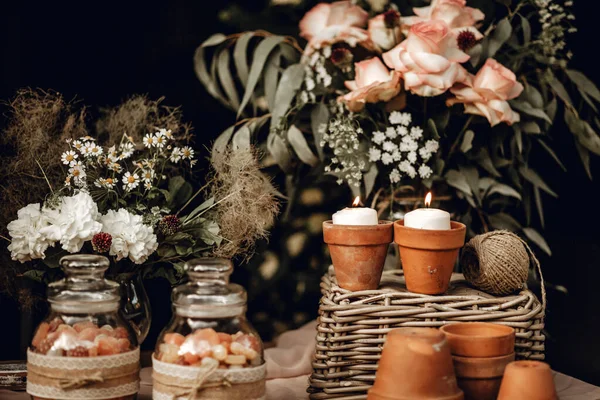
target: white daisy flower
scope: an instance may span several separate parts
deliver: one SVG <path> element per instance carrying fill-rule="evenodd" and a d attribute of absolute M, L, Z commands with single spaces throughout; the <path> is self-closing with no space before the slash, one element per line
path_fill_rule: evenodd
<path fill-rule="evenodd" d="M 133 154 L 134 150 L 134 145 L 131 143 L 124 143 L 120 144 L 119 149 L 121 152 L 120 159 L 124 159 L 128 158 Z"/>
<path fill-rule="evenodd" d="M 385 133 L 387 137 L 391 139 L 395 139 L 398 135 L 398 134 L 395 128 L 391 127 L 388 127 Z"/>
<path fill-rule="evenodd" d="M 162 128 L 160 131 L 163 135 L 164 136 L 168 139 L 173 139 L 172 129 L 171 131 L 169 128 L 169 130 Z"/>
<path fill-rule="evenodd" d="M 379 131 L 375 131 L 373 134 L 373 139 L 371 140 L 375 143 L 380 145 L 381 144 L 385 141 L 386 137 L 384 132 Z"/>
<path fill-rule="evenodd" d="M 393 183 L 397 183 L 399 182 L 401 178 L 401 174 L 400 173 L 397 169 L 394 169 L 390 172 L 389 177 L 390 181 Z"/>
<path fill-rule="evenodd" d="M 123 168 L 119 163 L 115 162 L 108 164 L 108 169 L 117 173 L 119 173 L 121 172 Z"/>
<path fill-rule="evenodd" d="M 76 140 L 72 142 L 72 147 L 83 153 L 83 149 L 84 145 L 80 140 Z"/>
<path fill-rule="evenodd" d="M 164 136 L 158 136 L 158 133 L 157 136 L 155 138 L 155 142 L 156 142 L 155 146 L 159 148 L 163 148 L 165 145 L 167 141 L 167 138 Z"/>
<path fill-rule="evenodd" d="M 178 163 L 181 159 L 182 157 L 182 153 L 180 148 L 178 147 L 174 147 L 171 153 L 170 157 L 170 161 L 174 163 Z"/>
<path fill-rule="evenodd" d="M 85 157 L 89 157 L 91 148 L 95 146 L 95 143 L 91 142 L 85 142 L 84 141 L 83 146 L 80 151 Z"/>
<path fill-rule="evenodd" d="M 398 149 L 398 146 L 394 143 L 390 141 L 385 141 L 387 142 L 384 142 L 382 147 L 384 151 L 392 153 L 393 151 Z"/>
<path fill-rule="evenodd" d="M 148 148 L 155 147 L 156 145 L 156 137 L 151 134 L 148 134 L 144 136 L 143 141 L 144 146 Z"/>
<path fill-rule="evenodd" d="M 96 157 L 100 156 L 103 152 L 103 151 L 102 147 L 96 145 L 95 143 L 91 142 L 90 142 L 88 147 L 87 148 L 87 155 L 90 156 Z"/>
<path fill-rule="evenodd" d="M 155 175 L 155 171 L 151 169 L 145 169 L 144 171 L 143 169 L 141 176 L 144 181 L 144 182 L 149 183 L 154 179 Z"/>
<path fill-rule="evenodd" d="M 198 160 L 196 159 L 192 160 L 190 162 L 190 167 L 194 167 L 196 164 Z"/>
<path fill-rule="evenodd" d="M 191 147 L 187 146 L 184 146 L 181 150 L 182 158 L 192 159 L 194 156 L 194 151 Z"/>
<path fill-rule="evenodd" d="M 418 139 L 422 137 L 423 129 L 417 126 L 413 126 L 410 131 L 410 134 L 413 139 Z"/>
<path fill-rule="evenodd" d="M 61 155 L 61 160 L 63 164 L 68 165 L 69 165 L 74 162 L 78 158 L 78 154 L 74 151 L 70 150 L 65 152 Z"/>
<path fill-rule="evenodd" d="M 393 162 L 393 158 L 391 154 L 387 153 L 383 153 L 381 160 L 384 165 L 388 165 L 392 163 Z"/>
<path fill-rule="evenodd" d="M 132 174 L 130 172 L 126 172 L 123 177 L 122 180 L 123 184 L 123 189 L 127 191 L 129 191 L 136 188 L 139 184 L 139 177 L 136 173 Z"/>
<path fill-rule="evenodd" d="M 396 128 L 397 134 L 403 137 L 407 135 L 408 133 L 409 132 L 407 127 L 403 126 L 399 126 Z"/>
<path fill-rule="evenodd" d="M 77 161 L 72 164 L 68 171 L 69 175 L 73 178 L 73 182 L 78 186 L 85 186 L 85 183 L 86 173 L 84 165 L 79 161 Z"/>
<path fill-rule="evenodd" d="M 417 158 L 417 153 L 414 151 L 410 151 L 407 156 L 408 161 L 412 164 L 414 164 L 416 162 Z"/>
<path fill-rule="evenodd" d="M 152 187 L 152 183 L 150 182 L 146 182 L 144 183 L 144 187 L 146 190 L 150 190 Z"/>
<path fill-rule="evenodd" d="M 429 166 L 425 165 L 421 165 L 419 168 L 418 173 L 419 171 L 419 175 L 422 179 L 426 179 L 430 177 L 433 171 L 432 170 Z"/>
<path fill-rule="evenodd" d="M 369 161 L 374 162 L 381 160 L 381 156 L 382 154 L 381 150 L 373 147 L 372 146 L 369 150 Z"/>
<path fill-rule="evenodd" d="M 83 141 L 95 141 L 95 138 L 92 137 L 88 135 L 78 138 Z"/>

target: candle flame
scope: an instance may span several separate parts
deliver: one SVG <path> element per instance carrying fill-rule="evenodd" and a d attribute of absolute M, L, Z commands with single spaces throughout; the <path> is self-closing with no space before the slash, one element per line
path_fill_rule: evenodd
<path fill-rule="evenodd" d="M 430 207 L 432 199 L 432 193 L 430 192 L 428 192 L 425 198 L 425 205 L 426 207 Z"/>
<path fill-rule="evenodd" d="M 353 207 L 358 207 L 360 204 L 360 196 L 357 196 L 354 200 L 352 204 Z"/>

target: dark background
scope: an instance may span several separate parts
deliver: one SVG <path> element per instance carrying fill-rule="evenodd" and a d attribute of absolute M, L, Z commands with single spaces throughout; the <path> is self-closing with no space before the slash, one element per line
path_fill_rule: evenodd
<path fill-rule="evenodd" d="M 195 76 L 192 67 L 192 56 L 197 45 L 214 32 L 238 30 L 219 23 L 218 13 L 232 2 L 222 1 L 171 1 L 153 4 L 146 2 L 82 2 L 72 5 L 57 2 L 12 4 L 0 3 L 0 100 L 11 99 L 17 89 L 26 86 L 58 90 L 68 99 L 76 97 L 93 106 L 114 105 L 135 93 L 146 93 L 152 98 L 166 96 L 166 105 L 182 105 L 185 119 L 195 126 L 197 149 L 201 151 L 225 127 L 234 122 L 234 115 L 222 107 L 207 94 Z M 559 195 L 558 199 L 544 197 L 547 225 L 544 234 L 553 251 L 552 258 L 540 254 L 546 281 L 567 287 L 568 294 L 550 290 L 547 317 L 547 359 L 555 369 L 600 386 L 600 218 L 599 185 L 587 178 L 577 156 L 571 134 L 558 122 L 552 135 L 555 149 L 569 171 L 563 174 L 548 157 L 533 160 L 543 173 L 546 180 Z M 575 55 L 571 65 L 587 74 L 594 82 L 600 83 L 597 7 L 587 1 L 575 1 L 578 31 L 571 39 L 569 45 Z M 0 346 L 0 360 L 19 358 L 19 348 L 10 344 L 30 341 L 20 335 L 22 317 L 14 301 L 0 295 L 0 313 L 4 340 Z M 153 300 L 155 332 L 167 322 L 169 303 L 159 300 L 168 297 L 169 286 L 164 282 L 148 282 L 147 287 Z M 248 1 L 246 6 L 250 11 L 263 9 L 266 1 Z M 600 162 L 592 159 L 592 174 L 600 179 Z M 316 315 L 318 298 L 306 306 Z M 250 314 L 260 308 L 260 300 L 250 304 Z M 287 30 L 293 32 L 295 28 L 286 25 Z M 0 109 L 4 115 L 6 108 L 3 104 Z"/>

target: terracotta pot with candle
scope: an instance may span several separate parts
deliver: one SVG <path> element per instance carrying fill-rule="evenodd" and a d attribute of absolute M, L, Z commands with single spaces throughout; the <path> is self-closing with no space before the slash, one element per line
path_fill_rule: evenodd
<path fill-rule="evenodd" d="M 443 333 L 436 329 L 428 328 L 400 328 L 389 331 L 379 363 L 374 385 L 368 392 L 367 400 L 404 400 L 415 399 L 438 400 L 460 400 L 464 399 L 462 391 L 458 388 L 448 344 Z"/>
<path fill-rule="evenodd" d="M 430 294 L 443 294 L 448 288 L 459 250 L 464 244 L 466 232 L 466 226 L 460 222 L 450 221 L 450 214 L 442 210 L 427 208 L 423 208 L 407 213 L 404 220 L 396 221 L 394 225 L 395 235 L 395 241 L 399 246 L 400 256 L 408 290 L 415 293 Z M 430 192 L 426 199 L 426 206 L 432 201 Z"/>
<path fill-rule="evenodd" d="M 324 221 L 323 226 L 324 240 L 328 245 L 338 284 L 342 288 L 353 291 L 378 289 L 389 245 L 392 241 L 393 231 L 393 223 L 389 221 L 379 221 L 375 210 L 370 208 L 355 207 L 342 210 L 334 214 L 332 221 Z M 357 197 L 354 202 L 355 206 L 359 204 L 360 199 Z"/>
<path fill-rule="evenodd" d="M 557 400 L 558 398 L 555 388 L 552 372 L 549 365 L 543 362 L 537 361 L 524 360 L 512 362 L 506 367 L 497 400 L 517 400 L 521 399 L 534 400 Z"/>

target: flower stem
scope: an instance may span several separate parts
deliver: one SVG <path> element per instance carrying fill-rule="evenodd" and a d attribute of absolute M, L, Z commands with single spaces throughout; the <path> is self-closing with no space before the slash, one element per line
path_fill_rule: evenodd
<path fill-rule="evenodd" d="M 462 138 L 464 134 L 467 130 L 471 123 L 474 117 L 474 115 L 470 115 L 462 129 L 459 133 L 448 154 L 448 159 L 453 155 Z"/>

